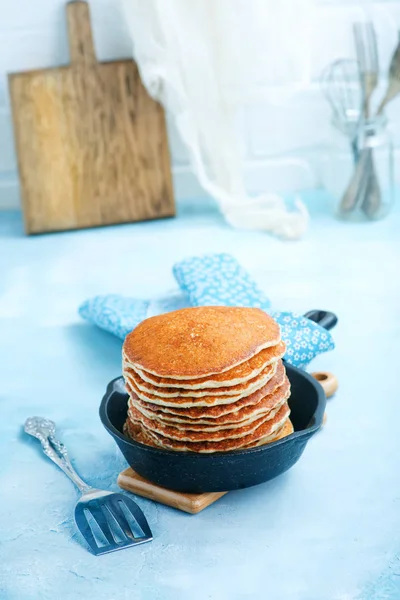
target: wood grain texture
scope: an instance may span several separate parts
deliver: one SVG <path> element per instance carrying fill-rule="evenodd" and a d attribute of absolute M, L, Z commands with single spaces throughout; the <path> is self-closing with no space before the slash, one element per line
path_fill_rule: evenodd
<path fill-rule="evenodd" d="M 86 2 L 74 2 L 67 5 L 71 63 L 66 67 L 10 75 L 9 79 L 26 231 L 32 233 L 89 227 L 173 216 L 175 211 L 168 144 L 164 113 L 160 105 L 149 97 L 141 82 L 137 67 L 131 59 L 102 63 L 96 61 L 90 24 L 89 10 Z"/>
<path fill-rule="evenodd" d="M 120 487 L 126 490 L 188 513 L 195 514 L 203 510 L 228 492 L 214 492 L 198 494 L 188 494 L 167 489 L 152 483 L 138 475 L 133 469 L 129 468 L 119 474 L 117 482 Z"/>

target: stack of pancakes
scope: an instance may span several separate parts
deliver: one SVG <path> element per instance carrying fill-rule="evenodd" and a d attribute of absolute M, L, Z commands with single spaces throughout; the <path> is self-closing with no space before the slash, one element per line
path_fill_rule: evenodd
<path fill-rule="evenodd" d="M 286 345 L 281 341 L 279 325 L 263 311 L 255 308 L 215 307 L 186 308 L 147 319 L 126 336 L 123 348 L 123 373 L 129 397 L 128 416 L 125 426 L 125 433 L 137 441 L 163 449 L 199 452 L 215 452 L 248 448 L 272 442 L 293 432 L 293 428 L 289 418 L 290 410 L 287 403 L 290 393 L 290 386 L 282 360 Z"/>

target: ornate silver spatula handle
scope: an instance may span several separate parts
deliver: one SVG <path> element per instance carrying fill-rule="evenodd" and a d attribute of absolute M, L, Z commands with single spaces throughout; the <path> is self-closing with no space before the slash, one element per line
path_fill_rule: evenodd
<path fill-rule="evenodd" d="M 55 422 L 41 417 L 31 417 L 26 420 L 24 427 L 25 432 L 30 435 L 39 439 L 44 453 L 68 476 L 83 493 L 89 492 L 92 488 L 82 480 L 76 472 L 70 461 L 66 448 L 60 441 L 55 438 Z"/>

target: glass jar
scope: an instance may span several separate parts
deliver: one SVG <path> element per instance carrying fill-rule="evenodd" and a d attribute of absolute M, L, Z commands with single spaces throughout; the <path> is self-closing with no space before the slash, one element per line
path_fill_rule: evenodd
<path fill-rule="evenodd" d="M 354 120 L 347 120 L 344 122 L 338 119 L 332 118 L 329 136 L 329 144 L 327 151 L 326 160 L 322 162 L 322 182 L 329 195 L 330 199 L 332 212 L 335 212 L 339 202 L 345 191 L 352 177 L 358 157 L 358 140 L 357 140 L 359 116 L 355 115 Z"/>
<path fill-rule="evenodd" d="M 334 123 L 336 131 L 333 141 L 329 162 L 330 166 L 330 178 L 328 188 L 335 199 L 337 216 L 346 220 L 375 220 L 385 217 L 391 209 L 394 203 L 395 192 L 394 181 L 394 166 L 393 143 L 387 127 L 387 118 L 383 115 L 379 115 L 373 118 L 362 121 L 355 130 L 353 123 L 346 126 L 342 124 Z"/>
<path fill-rule="evenodd" d="M 358 154 L 355 164 L 354 172 L 338 204 L 338 215 L 347 220 L 375 220 L 385 217 L 392 208 L 394 201 L 394 186 L 393 145 L 391 137 L 387 129 L 387 118 L 383 115 L 379 115 L 373 118 L 364 120 L 360 125 L 357 138 L 357 146 Z"/>
<path fill-rule="evenodd" d="M 358 209 L 365 215 L 367 219 L 374 220 L 385 217 L 393 207 L 395 195 L 394 172 L 394 154 L 392 138 L 387 128 L 387 120 L 384 114 L 365 121 L 360 129 L 358 139 L 359 161 L 363 160 L 363 154 L 366 161 L 366 175 L 367 181 L 364 194 L 360 199 Z"/>

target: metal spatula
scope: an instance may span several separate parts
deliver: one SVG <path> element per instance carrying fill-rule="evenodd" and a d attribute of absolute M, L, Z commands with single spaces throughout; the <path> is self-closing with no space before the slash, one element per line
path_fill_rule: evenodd
<path fill-rule="evenodd" d="M 65 446 L 55 438 L 55 422 L 39 417 L 32 417 L 27 419 L 24 428 L 25 432 L 39 439 L 44 452 L 73 482 L 78 488 L 82 495 L 75 508 L 75 519 L 77 526 L 94 554 L 98 555 L 107 553 L 150 541 L 153 539 L 149 525 L 142 511 L 134 501 L 123 494 L 96 489 L 86 484 L 75 471 L 68 457 Z"/>

